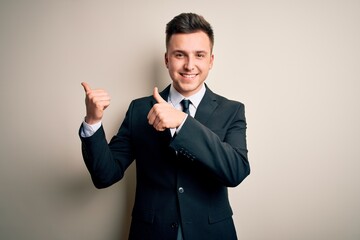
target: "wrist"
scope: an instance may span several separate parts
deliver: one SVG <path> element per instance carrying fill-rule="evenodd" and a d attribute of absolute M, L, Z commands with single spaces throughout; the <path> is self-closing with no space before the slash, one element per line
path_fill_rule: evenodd
<path fill-rule="evenodd" d="M 102 121 L 100 120 L 102 119 L 97 119 L 91 118 L 87 116 L 85 116 L 84 120 L 87 124 L 92 125 L 96 124 Z"/>

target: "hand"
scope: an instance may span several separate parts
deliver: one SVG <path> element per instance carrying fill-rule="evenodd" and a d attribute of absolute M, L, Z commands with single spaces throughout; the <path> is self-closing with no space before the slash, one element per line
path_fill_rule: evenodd
<path fill-rule="evenodd" d="M 165 101 L 159 94 L 158 91 L 157 87 L 155 87 L 153 92 L 153 96 L 157 102 L 151 109 L 149 112 L 147 117 L 149 124 L 153 126 L 157 131 L 163 131 L 168 128 L 176 128 L 180 126 L 186 116 L 186 114 L 181 111 L 176 109 Z"/>
<path fill-rule="evenodd" d="M 94 124 L 102 120 L 104 110 L 110 105 L 110 97 L 106 91 L 101 89 L 91 89 L 89 85 L 85 82 L 80 83 L 83 87 L 86 94 L 85 105 L 86 103 L 86 115 L 85 122 L 89 124 Z"/>

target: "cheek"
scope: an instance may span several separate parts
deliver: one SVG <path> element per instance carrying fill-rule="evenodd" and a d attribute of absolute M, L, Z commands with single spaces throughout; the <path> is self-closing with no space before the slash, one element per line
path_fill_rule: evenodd
<path fill-rule="evenodd" d="M 200 65 L 200 67 L 203 72 L 207 72 L 208 71 L 212 68 L 212 64 L 207 63 L 203 63 L 205 64 Z"/>
<path fill-rule="evenodd" d="M 178 61 L 169 61 L 167 64 L 167 68 L 171 71 L 176 71 L 180 69 L 181 69 L 181 63 Z"/>

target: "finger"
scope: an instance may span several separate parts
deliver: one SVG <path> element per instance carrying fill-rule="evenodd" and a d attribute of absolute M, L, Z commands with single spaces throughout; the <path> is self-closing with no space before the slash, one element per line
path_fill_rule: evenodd
<path fill-rule="evenodd" d="M 154 87 L 153 96 L 158 103 L 161 103 L 166 102 L 160 95 L 158 91 L 158 88 L 156 87 Z"/>
<path fill-rule="evenodd" d="M 87 92 L 91 91 L 91 89 L 88 83 L 84 82 L 81 83 L 81 84 L 83 87 L 86 93 L 89 93 Z"/>
<path fill-rule="evenodd" d="M 154 110 L 153 109 L 149 112 L 148 117 L 148 123 L 153 126 L 157 118 L 157 116 Z"/>
<path fill-rule="evenodd" d="M 153 123 L 152 126 L 158 131 L 164 131 L 165 129 L 162 125 L 161 121 L 159 120 L 161 119 L 156 118 Z"/>
<path fill-rule="evenodd" d="M 149 112 L 147 116 L 147 118 L 149 122 L 149 124 L 151 124 L 152 126 L 153 114 L 153 110 L 154 112 L 153 107 Z"/>

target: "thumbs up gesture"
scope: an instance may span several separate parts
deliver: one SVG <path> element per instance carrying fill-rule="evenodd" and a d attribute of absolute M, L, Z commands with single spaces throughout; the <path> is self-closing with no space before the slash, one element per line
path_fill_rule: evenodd
<path fill-rule="evenodd" d="M 110 105 L 110 97 L 108 93 L 104 90 L 100 89 L 91 89 L 91 88 L 88 83 L 82 81 L 81 85 L 83 86 L 86 96 L 85 100 L 86 108 L 86 115 L 85 122 L 89 124 L 94 124 L 102 120 L 104 110 Z"/>
<path fill-rule="evenodd" d="M 161 96 L 158 91 L 158 88 L 156 87 L 154 87 L 153 94 L 153 96 L 157 102 L 158 103 L 166 103 L 168 102 L 164 100 Z"/>
<path fill-rule="evenodd" d="M 186 114 L 181 111 L 176 109 L 161 97 L 158 91 L 158 87 L 155 87 L 153 92 L 153 96 L 157 103 L 152 107 L 147 116 L 148 122 L 151 125 L 157 130 L 159 131 L 163 131 L 168 128 L 176 128 L 180 126 L 186 116 Z"/>

